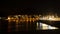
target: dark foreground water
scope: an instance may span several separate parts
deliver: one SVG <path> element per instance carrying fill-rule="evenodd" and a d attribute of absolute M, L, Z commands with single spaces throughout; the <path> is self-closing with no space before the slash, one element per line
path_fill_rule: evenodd
<path fill-rule="evenodd" d="M 33 32 L 55 32 L 60 31 L 60 29 L 54 30 L 39 30 L 35 29 L 37 28 L 36 22 L 37 23 L 37 21 L 35 22 L 33 22 L 29 23 L 31 22 L 25 23 L 27 22 L 22 22 L 18 23 L 18 24 L 14 22 L 10 22 L 10 24 L 8 21 L 4 20 L 0 20 L 0 32 L 30 32 L 28 31 Z M 48 22 L 50 23 L 46 22 L 48 24 L 53 25 L 51 26 L 55 26 L 59 28 L 60 28 L 60 23 L 58 22 L 52 22 L 54 23 Z M 46 21 L 42 21 L 40 22 L 45 22 Z M 39 22 L 41 21 L 38 21 Z"/>
<path fill-rule="evenodd" d="M 0 20 L 0 32 L 13 32 L 26 31 L 36 31 L 36 23 L 30 22 L 32 23 L 28 22 L 29 23 L 23 22 L 18 22 L 20 23 L 13 22 L 9 22 L 5 20 Z"/>

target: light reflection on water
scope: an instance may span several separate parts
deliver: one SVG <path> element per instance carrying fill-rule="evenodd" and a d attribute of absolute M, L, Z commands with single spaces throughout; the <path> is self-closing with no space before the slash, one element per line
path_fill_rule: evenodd
<path fill-rule="evenodd" d="M 10 32 L 11 31 L 11 28 L 15 28 L 15 30 L 14 31 L 32 31 L 35 30 L 36 24 L 32 22 L 29 22 L 27 23 L 27 22 L 20 22 L 20 23 L 16 23 L 16 22 L 14 22 L 15 23 L 15 27 L 13 25 L 14 25 L 13 22 L 8 23 L 8 32 Z M 13 26 L 13 27 L 12 26 Z"/>
<path fill-rule="evenodd" d="M 43 30 L 48 30 L 53 28 L 54 29 L 59 29 L 56 27 L 54 27 L 43 23 L 39 21 L 40 22 L 37 21 L 35 22 L 18 22 L 20 23 L 14 22 L 7 22 L 8 24 L 8 29 L 7 27 L 8 31 L 9 32 L 14 31 L 18 32 L 19 31 L 30 31 Z M 2 20 L 2 22 L 3 22 L 3 21 Z M 6 23 L 6 22 L 5 21 L 5 23 Z"/>
<path fill-rule="evenodd" d="M 59 29 L 59 28 L 48 25 L 40 22 L 41 23 L 37 22 L 37 26 L 36 29 L 39 30 L 48 30 Z"/>
<path fill-rule="evenodd" d="M 24 22 L 25 23 L 21 22 L 19 23 L 15 23 L 15 27 L 15 31 L 26 31 L 37 30 L 46 30 L 55 29 L 59 29 L 56 27 L 54 27 L 40 22 L 33 23 L 33 22 L 30 23 L 29 21 L 28 23 Z M 8 25 L 8 32 L 12 30 L 10 29 L 13 28 L 14 26 L 12 25 L 14 24 L 10 23 Z M 12 27 L 12 26 L 13 26 L 13 27 Z"/>

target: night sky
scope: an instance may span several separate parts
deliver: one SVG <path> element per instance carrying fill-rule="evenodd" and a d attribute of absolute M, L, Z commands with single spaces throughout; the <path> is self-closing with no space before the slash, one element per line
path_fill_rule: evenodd
<path fill-rule="evenodd" d="M 0 15 L 3 16 L 11 15 L 20 14 L 46 14 L 50 12 L 55 13 L 57 13 L 59 16 L 60 11 L 60 7 L 58 6 L 60 6 L 58 1 L 8 1 L 4 2 L 0 2 Z"/>

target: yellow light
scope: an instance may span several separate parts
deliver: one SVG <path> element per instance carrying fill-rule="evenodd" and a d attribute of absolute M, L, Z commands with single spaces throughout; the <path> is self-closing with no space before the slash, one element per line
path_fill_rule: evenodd
<path fill-rule="evenodd" d="M 50 17 L 49 20 L 53 20 L 54 19 Z"/>
<path fill-rule="evenodd" d="M 10 17 L 7 18 L 10 19 Z"/>

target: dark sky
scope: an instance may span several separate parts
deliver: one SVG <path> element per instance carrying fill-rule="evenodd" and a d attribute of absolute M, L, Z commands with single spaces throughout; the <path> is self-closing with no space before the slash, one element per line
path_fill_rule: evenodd
<path fill-rule="evenodd" d="M 59 15 L 60 9 L 59 5 L 60 7 L 59 3 L 60 4 L 58 1 L 7 1 L 5 2 L 0 2 L 0 15 L 2 16 L 14 14 L 43 14 L 44 12 L 44 14 L 49 12 L 58 13 Z"/>

